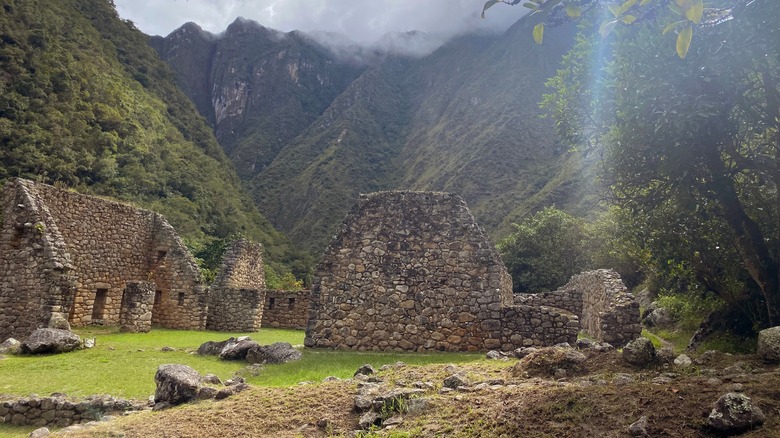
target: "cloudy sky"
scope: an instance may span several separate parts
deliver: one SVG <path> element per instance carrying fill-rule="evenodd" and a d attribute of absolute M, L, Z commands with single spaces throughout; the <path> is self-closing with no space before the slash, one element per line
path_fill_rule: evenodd
<path fill-rule="evenodd" d="M 416 30 L 447 37 L 476 30 L 489 31 L 503 31 L 518 19 L 527 9 L 518 6 L 496 5 L 489 11 L 484 21 L 479 16 L 484 0 L 114 0 L 119 14 L 123 18 L 132 20 L 140 30 L 151 35 L 166 35 L 187 21 L 197 22 L 202 28 L 213 33 L 221 33 L 235 18 L 240 16 L 254 20 L 267 27 L 287 32 L 292 30 L 337 32 L 345 34 L 357 42 L 370 44 L 386 33 Z"/>

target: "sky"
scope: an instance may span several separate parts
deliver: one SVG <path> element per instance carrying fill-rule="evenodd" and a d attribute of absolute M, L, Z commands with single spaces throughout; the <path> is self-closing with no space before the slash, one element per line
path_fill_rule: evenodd
<path fill-rule="evenodd" d="M 473 31 L 501 32 L 517 20 L 528 9 L 498 4 L 488 11 L 486 19 L 482 20 L 480 14 L 484 0 L 114 0 L 120 17 L 133 21 L 140 30 L 150 35 L 167 35 L 183 24 L 190 21 L 197 23 L 205 30 L 216 34 L 221 32 L 239 16 L 259 22 L 263 26 L 286 32 L 296 30 L 307 32 L 321 31 L 343 33 L 359 44 L 370 45 L 387 33 L 417 30 L 436 35 L 444 39 Z"/>

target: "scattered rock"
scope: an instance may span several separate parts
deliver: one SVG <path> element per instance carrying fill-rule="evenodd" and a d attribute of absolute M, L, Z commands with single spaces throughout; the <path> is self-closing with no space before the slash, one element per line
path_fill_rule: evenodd
<path fill-rule="evenodd" d="M 725 368 L 722 373 L 725 376 L 732 376 L 744 374 L 747 372 L 747 365 L 743 362 L 739 361 L 732 364 L 732 365 Z"/>
<path fill-rule="evenodd" d="M 582 339 L 577 339 L 575 344 L 578 349 L 589 349 L 594 347 L 596 343 L 593 341 L 589 339 L 585 338 L 580 338 Z"/>
<path fill-rule="evenodd" d="M 82 342 L 82 348 L 86 349 L 90 349 L 95 347 L 96 343 L 96 338 L 84 338 Z M 110 350 L 113 350 L 113 348 L 109 347 Z"/>
<path fill-rule="evenodd" d="M 647 430 L 647 416 L 642 416 L 639 420 L 631 424 L 628 429 L 629 433 L 632 437 L 648 437 L 650 436 Z"/>
<path fill-rule="evenodd" d="M 220 342 L 214 341 L 208 341 L 200 345 L 197 351 L 197 355 L 219 355 L 225 346 L 229 343 L 234 343 L 238 340 L 232 337 L 228 339 Z"/>
<path fill-rule="evenodd" d="M 586 356 L 579 351 L 572 348 L 552 347 L 545 347 L 533 352 L 529 354 L 519 361 L 516 365 L 512 367 L 512 372 L 514 376 L 532 376 L 552 377 L 557 373 L 561 376 L 561 369 L 568 375 L 576 375 L 585 372 L 584 364 L 586 360 Z"/>
<path fill-rule="evenodd" d="M 713 408 L 706 421 L 707 426 L 718 434 L 737 434 L 762 425 L 766 419 L 764 413 L 752 401 L 748 396 L 738 393 L 727 393 L 719 398 L 715 403 Z"/>
<path fill-rule="evenodd" d="M 445 388 L 457 389 L 459 387 L 465 387 L 470 386 L 470 382 L 466 375 L 461 373 L 456 373 L 444 379 L 443 384 Z"/>
<path fill-rule="evenodd" d="M 491 350 L 486 354 L 486 358 L 489 359 L 496 360 L 501 359 L 505 359 L 505 356 L 500 353 L 500 352 L 495 350 Z"/>
<path fill-rule="evenodd" d="M 622 355 L 625 361 L 633 365 L 640 366 L 647 366 L 655 359 L 655 348 L 650 340 L 644 337 L 640 337 L 628 343 L 623 349 Z"/>
<path fill-rule="evenodd" d="M 614 378 L 613 379 L 613 384 L 618 385 L 624 385 L 629 384 L 634 382 L 635 380 L 631 375 L 627 374 L 616 374 Z"/>
<path fill-rule="evenodd" d="M 369 364 L 365 364 L 358 368 L 354 374 L 354 376 L 361 375 L 368 376 L 376 373 L 376 369 L 375 369 Z"/>
<path fill-rule="evenodd" d="M 359 427 L 364 430 L 368 430 L 373 426 L 380 426 L 382 421 L 381 417 L 377 412 L 369 411 L 364 414 L 360 419 L 358 423 Z"/>
<path fill-rule="evenodd" d="M 74 333 L 65 330 L 46 328 L 41 328 L 35 330 L 21 345 L 21 352 L 27 354 L 40 354 L 63 353 L 78 350 L 81 346 L 81 338 Z"/>
<path fill-rule="evenodd" d="M 413 382 L 411 386 L 415 388 L 427 390 L 431 390 L 435 388 L 432 382 L 428 382 L 416 381 L 417 382 Z"/>
<path fill-rule="evenodd" d="M 459 372 L 461 370 L 456 365 L 452 364 L 448 364 L 444 369 L 444 372 L 448 374 L 454 374 Z"/>
<path fill-rule="evenodd" d="M 667 376 L 660 376 L 653 378 L 650 382 L 657 385 L 667 385 L 672 383 L 673 379 Z"/>
<path fill-rule="evenodd" d="M 29 438 L 42 438 L 50 436 L 50 431 L 47 427 L 42 427 L 31 432 L 29 436 Z"/>
<path fill-rule="evenodd" d="M 333 422 L 328 418 L 322 418 L 318 420 L 317 419 L 316 425 L 319 429 L 329 434 L 329 436 L 332 432 L 333 428 Z"/>
<path fill-rule="evenodd" d="M 242 339 L 235 342 L 228 342 L 223 348 L 219 354 L 219 358 L 223 360 L 244 360 L 246 357 L 249 350 L 256 347 L 260 347 L 258 343 L 250 339 Z"/>
<path fill-rule="evenodd" d="M 218 385 L 222 385 L 222 383 L 221 379 L 217 376 L 213 374 L 207 374 L 202 377 L 202 382 L 207 384 Z"/>
<path fill-rule="evenodd" d="M 252 347 L 246 354 L 246 360 L 252 363 L 280 364 L 301 359 L 302 353 L 298 350 L 293 348 L 291 344 L 284 342 L 278 342 L 267 346 L 260 346 Z"/>
<path fill-rule="evenodd" d="M 221 400 L 236 394 L 249 388 L 249 385 L 243 382 L 242 382 L 220 389 L 217 393 L 214 398 L 216 400 Z"/>
<path fill-rule="evenodd" d="M 7 338 L 0 346 L 0 354 L 19 354 L 21 351 L 21 342 L 13 338 Z"/>
<path fill-rule="evenodd" d="M 342 380 L 341 378 L 334 376 L 328 376 L 322 380 L 324 381 L 322 382 L 338 382 Z"/>
<path fill-rule="evenodd" d="M 554 347 L 565 348 L 572 348 L 572 346 L 567 342 L 563 342 L 561 343 L 555 344 Z"/>
<path fill-rule="evenodd" d="M 161 348 L 162 353 L 163 352 L 173 352 L 177 350 L 173 347 L 165 346 Z"/>
<path fill-rule="evenodd" d="M 51 314 L 48 324 L 48 328 L 57 329 L 68 331 L 72 330 L 71 329 L 69 322 L 68 323 L 67 318 L 64 314 L 57 312 Z"/>
<path fill-rule="evenodd" d="M 690 366 L 692 365 L 692 361 L 690 357 L 684 354 L 680 354 L 674 361 L 674 366 L 685 367 Z"/>
<path fill-rule="evenodd" d="M 693 361 L 698 365 L 702 365 L 711 363 L 715 361 L 720 357 L 723 356 L 723 353 L 716 350 L 707 350 L 698 357 Z"/>
<path fill-rule="evenodd" d="M 157 386 L 154 399 L 155 403 L 165 402 L 174 405 L 185 403 L 194 400 L 197 396 L 200 387 L 201 377 L 197 371 L 188 366 L 179 364 L 165 364 L 159 366 L 155 376 L 155 382 Z"/>
<path fill-rule="evenodd" d="M 655 359 L 657 363 L 664 364 L 669 364 L 673 363 L 677 356 L 672 347 L 664 347 L 656 351 Z"/>
<path fill-rule="evenodd" d="M 592 348 L 596 351 L 599 352 L 606 352 L 614 350 L 615 348 L 612 344 L 605 342 L 599 342 Z"/>
<path fill-rule="evenodd" d="M 721 379 L 714 377 L 712 377 L 707 380 L 707 384 L 711 386 L 718 386 L 723 384 L 723 382 Z"/>
<path fill-rule="evenodd" d="M 235 376 L 231 379 L 229 379 L 224 382 L 225 387 L 226 386 L 232 386 L 240 384 L 245 382 L 244 378 L 239 376 Z M 309 382 L 307 383 L 311 383 L 313 382 Z"/>
<path fill-rule="evenodd" d="M 768 362 L 776 363 L 780 362 L 780 326 L 769 328 L 759 332 L 758 336 L 757 353 L 759 357 Z"/>
<path fill-rule="evenodd" d="M 521 359 L 534 352 L 538 349 L 534 347 L 522 347 L 514 350 L 513 353 L 514 354 L 516 358 Z"/>
<path fill-rule="evenodd" d="M 220 389 L 214 387 L 208 386 L 201 386 L 198 391 L 196 397 L 197 400 L 207 400 L 214 399 L 220 390 Z"/>

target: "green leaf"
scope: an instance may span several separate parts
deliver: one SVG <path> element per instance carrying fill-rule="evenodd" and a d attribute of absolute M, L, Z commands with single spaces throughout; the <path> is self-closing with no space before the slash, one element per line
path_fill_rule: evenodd
<path fill-rule="evenodd" d="M 601 38 L 606 38 L 612 31 L 614 29 L 618 22 L 618 20 L 612 20 L 606 22 L 601 25 L 599 29 L 599 34 L 603 37 Z"/>
<path fill-rule="evenodd" d="M 535 11 L 539 9 L 538 5 L 535 3 L 529 2 L 525 2 L 527 3 L 523 3 L 522 7 L 523 6 L 527 8 L 531 9 Z"/>
<path fill-rule="evenodd" d="M 543 39 L 544 27 L 544 23 L 539 23 L 534 26 L 533 31 L 533 37 L 534 41 L 538 44 L 542 44 Z"/>
<path fill-rule="evenodd" d="M 626 15 L 621 18 L 621 20 L 626 24 L 631 24 L 636 21 L 637 17 L 633 15 Z"/>
<path fill-rule="evenodd" d="M 633 6 L 636 4 L 637 0 L 627 0 L 626 2 L 621 5 L 618 11 L 618 15 L 621 15 L 626 12 Z"/>
<path fill-rule="evenodd" d="M 580 8 L 576 6 L 566 6 L 566 12 L 569 17 L 573 18 L 580 17 L 582 12 Z"/>
<path fill-rule="evenodd" d="M 673 12 L 678 15 L 684 15 L 683 11 L 679 6 L 675 4 L 670 2 L 669 4 L 668 2 L 669 7 L 672 11 Z"/>
<path fill-rule="evenodd" d="M 617 17 L 620 15 L 620 7 L 616 5 L 612 4 L 609 4 L 607 7 L 614 16 Z"/>
<path fill-rule="evenodd" d="M 679 21 L 677 21 L 670 24 L 665 27 L 662 32 L 664 35 L 678 27 L 686 22 L 683 20 Z"/>
<path fill-rule="evenodd" d="M 644 6 L 650 2 L 651 1 L 653 0 L 643 0 L 640 2 L 640 6 Z"/>
<path fill-rule="evenodd" d="M 685 12 L 685 16 L 692 22 L 696 24 L 700 23 L 702 18 L 704 6 L 702 0 L 697 0 L 690 6 L 689 6 Z"/>
<path fill-rule="evenodd" d="M 496 4 L 502 2 L 499 0 L 487 0 L 483 7 L 483 10 L 481 14 L 481 18 L 484 19 L 485 17 L 485 11 L 487 10 Z"/>
<path fill-rule="evenodd" d="M 685 58 L 688 52 L 691 43 L 693 30 L 691 26 L 687 26 L 679 32 L 676 44 L 676 50 L 678 55 L 681 59 Z"/>

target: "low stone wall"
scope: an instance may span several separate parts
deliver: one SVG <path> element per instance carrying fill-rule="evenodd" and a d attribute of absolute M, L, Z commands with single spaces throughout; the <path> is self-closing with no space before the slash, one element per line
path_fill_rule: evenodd
<path fill-rule="evenodd" d="M 120 331 L 124 332 L 145 333 L 151 330 L 153 303 L 155 292 L 155 284 L 147 282 L 130 282 L 125 289 L 122 299 L 120 310 Z"/>
<path fill-rule="evenodd" d="M 603 269 L 580 273 L 575 276 L 564 286 L 556 291 L 540 293 L 515 295 L 515 303 L 530 306 L 547 306 L 565 310 L 579 316 L 581 328 L 592 337 L 621 347 L 639 336 L 641 332 L 639 305 L 627 290 L 620 277 L 615 271 Z"/>
<path fill-rule="evenodd" d="M 501 350 L 510 351 L 516 348 L 533 346 L 537 347 L 554 345 L 565 341 L 572 345 L 576 342 L 580 326 L 579 318 L 574 314 L 555 308 L 543 306 L 517 305 L 502 309 L 501 328 Z"/>
<path fill-rule="evenodd" d="M 262 318 L 265 292 L 261 290 L 228 288 L 224 287 L 219 290 L 220 295 L 219 304 L 210 306 L 206 330 L 240 332 L 254 332 L 260 330 Z"/>
<path fill-rule="evenodd" d="M 265 302 L 262 317 L 262 327 L 297 329 L 305 329 L 307 320 L 310 303 L 310 291 L 306 290 L 300 291 L 274 290 L 265 290 Z"/>
<path fill-rule="evenodd" d="M 129 411 L 136 411 L 148 409 L 148 402 L 134 401 L 106 396 L 92 396 L 81 399 L 69 398 L 61 394 L 61 396 L 39 397 L 35 396 L 23 398 L 0 400 L 0 419 L 4 423 L 17 426 L 56 427 L 65 427 L 75 424 L 98 420 L 107 415 L 114 415 Z"/>

